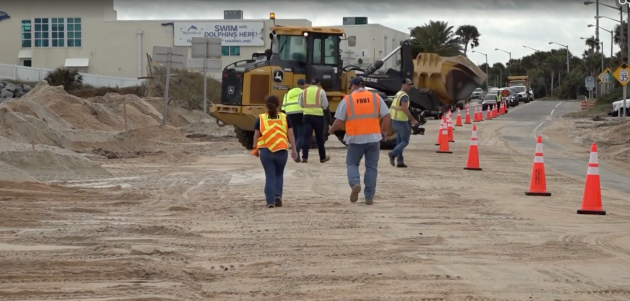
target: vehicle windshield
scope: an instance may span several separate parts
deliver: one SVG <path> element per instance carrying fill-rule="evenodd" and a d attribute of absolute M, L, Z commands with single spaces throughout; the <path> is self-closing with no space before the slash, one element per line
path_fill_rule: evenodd
<path fill-rule="evenodd" d="M 477 88 L 473 91 L 477 92 L 481 92 L 484 91 L 480 88 Z"/>
<path fill-rule="evenodd" d="M 516 87 L 511 87 L 517 92 L 525 92 L 526 90 L 527 89 L 523 86 L 514 86 Z"/>
<path fill-rule="evenodd" d="M 288 60 L 305 62 L 307 59 L 307 44 L 306 37 L 302 36 L 295 36 L 279 35 L 278 37 L 279 55 L 282 60 Z"/>
<path fill-rule="evenodd" d="M 496 93 L 494 94 L 487 94 L 484 98 L 484 100 L 492 100 L 496 99 Z"/>

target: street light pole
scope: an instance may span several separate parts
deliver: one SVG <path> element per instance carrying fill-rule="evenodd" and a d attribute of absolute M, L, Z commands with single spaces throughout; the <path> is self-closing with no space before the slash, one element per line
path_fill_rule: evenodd
<path fill-rule="evenodd" d="M 484 55 L 486 60 L 486 66 L 485 70 L 486 74 L 486 89 L 487 91 L 489 86 L 488 79 L 489 75 L 488 70 L 488 57 L 486 53 L 482 53 L 474 50 L 471 51 L 474 53 L 476 53 Z"/>
<path fill-rule="evenodd" d="M 509 62 L 508 68 L 507 66 L 506 71 L 508 71 L 508 76 L 510 75 L 509 72 L 511 65 L 511 52 L 509 52 L 505 50 L 497 48 L 495 48 L 495 51 L 501 51 L 507 53 L 509 55 L 509 59 L 508 64 Z"/>
<path fill-rule="evenodd" d="M 569 46 L 567 45 L 560 44 L 556 42 L 549 42 L 550 46 L 552 44 L 556 44 L 566 48 L 567 60 L 567 76 L 570 71 L 570 61 Z"/>

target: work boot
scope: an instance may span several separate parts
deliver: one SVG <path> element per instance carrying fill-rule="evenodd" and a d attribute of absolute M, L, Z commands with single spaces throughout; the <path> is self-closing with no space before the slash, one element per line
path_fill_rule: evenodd
<path fill-rule="evenodd" d="M 395 166 L 395 156 L 390 153 L 388 153 L 389 161 L 392 166 Z"/>
<path fill-rule="evenodd" d="M 396 167 L 399 168 L 407 168 L 408 166 L 403 163 L 399 162 Z"/>
<path fill-rule="evenodd" d="M 308 163 L 308 159 L 304 158 L 300 161 L 303 163 Z"/>
<path fill-rule="evenodd" d="M 365 205 L 373 205 L 373 198 L 366 198 L 365 201 Z"/>
<path fill-rule="evenodd" d="M 361 191 L 361 185 L 359 184 L 355 184 L 357 185 L 352 186 L 352 191 L 350 197 L 351 204 L 352 203 L 354 203 L 358 201 L 359 194 Z"/>
<path fill-rule="evenodd" d="M 269 204 L 268 206 L 267 204 L 267 208 L 274 208 L 274 205 Z"/>
<path fill-rule="evenodd" d="M 299 157 L 293 161 L 297 162 L 295 163 L 301 163 L 302 161 Z"/>
<path fill-rule="evenodd" d="M 325 155 L 327 156 L 322 160 L 319 161 L 322 163 L 324 163 L 330 160 L 331 159 L 329 155 Z"/>
<path fill-rule="evenodd" d="M 280 197 L 276 197 L 275 200 L 275 207 L 282 207 L 282 199 Z"/>

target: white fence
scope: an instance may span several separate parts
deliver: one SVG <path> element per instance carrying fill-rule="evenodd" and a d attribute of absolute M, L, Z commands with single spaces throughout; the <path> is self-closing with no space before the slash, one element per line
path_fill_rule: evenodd
<path fill-rule="evenodd" d="M 39 82 L 44 80 L 48 72 L 52 71 L 54 69 L 28 67 L 16 65 L 0 64 L 0 80 L 5 79 L 29 82 Z M 127 87 L 139 85 L 143 83 L 143 81 L 135 78 L 130 78 L 107 76 L 84 73 L 80 73 L 83 77 L 83 84 L 90 85 L 96 87 Z"/>

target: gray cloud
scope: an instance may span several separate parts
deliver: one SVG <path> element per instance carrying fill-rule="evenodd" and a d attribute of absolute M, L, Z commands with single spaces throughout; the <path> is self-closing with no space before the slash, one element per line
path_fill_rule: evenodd
<path fill-rule="evenodd" d="M 508 61 L 508 54 L 494 50 L 499 48 L 512 52 L 512 59 L 531 54 L 532 50 L 521 47 L 525 45 L 543 51 L 560 47 L 547 44 L 552 41 L 568 45 L 573 55 L 580 55 L 585 48 L 584 43 L 580 38 L 594 35 L 594 29 L 586 26 L 595 23 L 595 5 L 584 6 L 583 0 L 413 0 L 376 1 L 372 0 L 357 1 L 320 0 L 309 2 L 291 0 L 257 1 L 248 0 L 240 1 L 205 1 L 117 0 L 115 5 L 120 20 L 143 19 L 174 20 L 183 19 L 222 19 L 224 10 L 232 9 L 243 10 L 245 18 L 267 18 L 270 12 L 276 13 L 277 18 L 308 19 L 318 26 L 341 25 L 343 16 L 367 16 L 370 23 L 376 23 L 407 32 L 407 28 L 421 25 L 433 20 L 447 21 L 451 25 L 455 27 L 466 24 L 476 25 L 481 34 L 480 46 L 474 50 L 488 54 L 489 63 Z M 604 54 L 610 53 L 610 33 L 600 30 L 600 38 L 604 43 Z M 600 5 L 600 14 L 615 19 L 620 18 L 617 11 Z M 612 30 L 617 23 L 607 19 L 600 19 L 600 27 Z M 486 60 L 484 56 L 469 52 L 469 56 L 476 64 Z M 615 0 L 600 0 L 600 3 L 615 6 Z M 616 46 L 614 52 L 619 50 Z"/>

